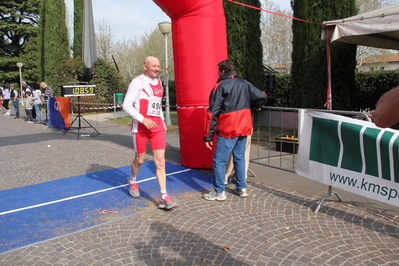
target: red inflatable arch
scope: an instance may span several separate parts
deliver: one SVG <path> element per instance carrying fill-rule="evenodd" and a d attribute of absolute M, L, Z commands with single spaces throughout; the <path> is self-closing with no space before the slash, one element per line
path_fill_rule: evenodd
<path fill-rule="evenodd" d="M 193 168 L 211 168 L 213 152 L 206 148 L 203 140 L 204 130 L 204 119 L 209 101 L 209 93 L 217 81 L 217 63 L 228 58 L 227 47 L 226 23 L 222 0 L 152 0 L 172 19 L 172 24 L 176 94 L 176 101 L 178 108 L 178 121 L 180 133 L 180 139 L 181 161 L 182 165 Z"/>

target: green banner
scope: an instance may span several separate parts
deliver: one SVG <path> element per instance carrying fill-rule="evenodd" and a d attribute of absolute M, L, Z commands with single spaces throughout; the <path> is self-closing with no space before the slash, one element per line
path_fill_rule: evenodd
<path fill-rule="evenodd" d="M 399 137 L 392 132 L 377 128 L 369 128 L 361 125 L 345 122 L 316 117 L 313 117 L 310 145 L 309 160 L 352 171 L 359 173 L 364 173 L 371 176 L 380 177 L 386 180 L 399 182 Z M 394 167 L 393 177 L 391 171 L 392 162 Z"/>

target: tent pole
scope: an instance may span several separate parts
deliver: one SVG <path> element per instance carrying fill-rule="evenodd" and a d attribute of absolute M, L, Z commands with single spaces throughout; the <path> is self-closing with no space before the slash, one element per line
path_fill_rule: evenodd
<path fill-rule="evenodd" d="M 328 25 L 326 29 L 327 31 L 327 96 L 326 109 L 331 110 L 332 110 L 332 97 L 331 78 L 331 36 L 330 31 L 331 27 L 329 26 Z"/>
<path fill-rule="evenodd" d="M 327 34 L 327 90 L 326 109 L 328 110 L 332 110 L 332 101 L 331 74 L 331 37 L 330 32 L 331 26 L 327 26 L 326 28 Z M 325 199 L 328 197 L 335 195 L 338 199 L 340 201 L 342 201 L 342 199 L 338 193 L 334 191 L 333 192 L 333 187 L 330 185 L 328 189 L 328 194 L 324 195 L 320 201 L 319 202 L 314 212 L 317 213 L 322 205 Z"/>

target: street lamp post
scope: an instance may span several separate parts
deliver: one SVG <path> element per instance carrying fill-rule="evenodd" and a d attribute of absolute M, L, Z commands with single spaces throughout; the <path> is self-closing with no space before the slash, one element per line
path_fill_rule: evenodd
<path fill-rule="evenodd" d="M 167 40 L 168 35 L 171 31 L 171 23 L 169 22 L 162 22 L 158 24 L 158 27 L 161 32 L 164 36 L 165 44 L 165 82 L 164 81 L 165 85 L 166 107 L 166 111 L 165 124 L 168 126 L 172 125 L 171 122 L 170 116 L 169 95 L 169 90 L 168 63 L 168 47 L 167 43 L 168 39 Z"/>
<path fill-rule="evenodd" d="M 16 64 L 19 69 L 20 82 L 20 86 L 21 100 L 21 105 L 24 106 L 24 99 L 22 89 L 22 74 L 21 70 L 24 64 L 21 62 L 17 62 Z"/>

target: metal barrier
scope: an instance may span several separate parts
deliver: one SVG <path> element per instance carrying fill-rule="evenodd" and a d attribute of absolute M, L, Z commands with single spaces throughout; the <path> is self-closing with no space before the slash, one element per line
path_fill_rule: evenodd
<path fill-rule="evenodd" d="M 254 131 L 252 137 L 252 143 L 257 145 L 255 158 L 251 157 L 250 162 L 259 164 L 293 172 L 295 173 L 296 153 L 287 153 L 282 150 L 283 145 L 280 145 L 280 150 L 277 150 L 275 144 L 275 138 L 282 137 L 287 135 L 292 136 L 292 135 L 297 137 L 298 127 L 298 109 L 294 108 L 285 108 L 265 107 L 261 110 L 254 113 Z M 254 151 L 254 147 L 250 148 Z M 252 151 L 251 156 L 254 154 Z"/>
<path fill-rule="evenodd" d="M 261 111 L 256 111 L 254 115 L 254 131 L 252 137 L 252 144 L 258 147 L 251 147 L 251 157 L 250 162 L 275 168 L 291 172 L 295 172 L 296 166 L 296 156 L 298 149 L 298 140 L 300 143 L 300 138 L 298 138 L 298 108 L 268 107 L 264 107 Z M 358 112 L 334 110 L 322 110 L 310 109 L 315 111 L 326 112 L 369 121 L 371 120 L 367 114 L 362 112 Z M 280 143 L 276 144 L 276 138 Z"/>

